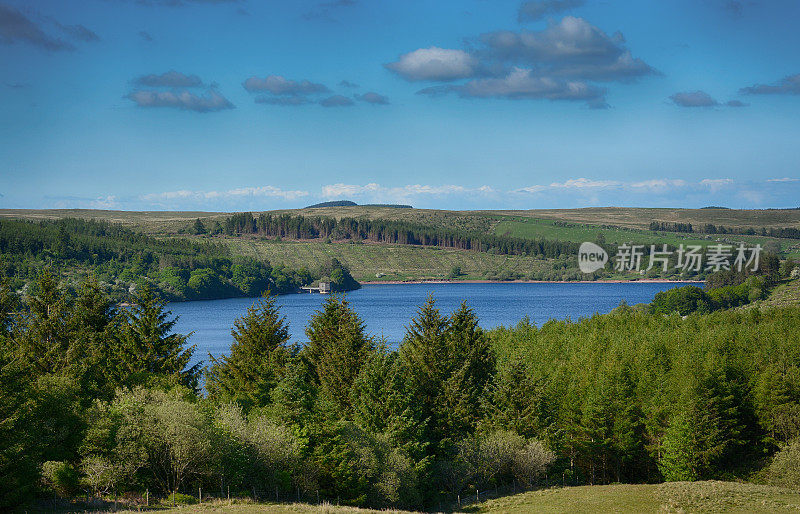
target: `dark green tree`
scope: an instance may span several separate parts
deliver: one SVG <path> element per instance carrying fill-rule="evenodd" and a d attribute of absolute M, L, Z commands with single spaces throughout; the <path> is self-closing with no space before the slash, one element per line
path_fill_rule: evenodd
<path fill-rule="evenodd" d="M 125 313 L 127 320 L 123 333 L 123 344 L 125 352 L 125 362 L 129 385 L 145 381 L 154 376 L 171 378 L 182 384 L 193 388 L 197 387 L 200 365 L 199 363 L 187 368 L 196 346 L 185 347 L 188 336 L 171 332 L 178 319 L 170 319 L 170 312 L 165 310 L 166 302 L 155 295 L 149 287 L 143 286 L 136 294 L 133 305 Z"/>
<path fill-rule="evenodd" d="M 74 353 L 79 360 L 75 365 L 83 387 L 90 398 L 110 398 L 116 388 L 124 383 L 125 357 L 121 339 L 123 319 L 113 302 L 102 290 L 96 280 L 91 278 L 82 284 L 76 297 L 70 324 L 72 328 L 73 344 L 76 348 Z"/>
<path fill-rule="evenodd" d="M 365 334 L 365 324 L 351 308 L 343 296 L 331 295 L 325 302 L 321 310 L 313 316 L 305 332 L 309 340 L 304 352 L 309 362 L 321 395 L 332 401 L 342 413 L 351 413 L 350 392 L 355 380 L 375 345 L 373 339 Z"/>
<path fill-rule="evenodd" d="M 63 371 L 71 365 L 75 365 L 80 362 L 79 348 L 72 344 L 73 336 L 69 322 L 72 315 L 71 300 L 67 292 L 61 288 L 54 274 L 49 270 L 45 270 L 40 273 L 26 306 L 27 308 L 22 318 L 23 332 L 18 338 L 20 355 L 31 366 L 34 373 L 43 374 Z"/>
<path fill-rule="evenodd" d="M 255 303 L 248 310 L 245 316 L 237 320 L 231 333 L 234 340 L 229 355 L 218 359 L 208 354 L 212 364 L 208 370 L 206 386 L 210 397 L 216 401 L 234 401 L 240 404 L 246 411 L 253 407 L 263 407 L 270 403 L 270 396 L 275 386 L 282 377 L 287 360 L 291 354 L 288 344 L 290 337 L 285 317 L 281 316 L 274 297 L 266 296 Z"/>
<path fill-rule="evenodd" d="M 192 227 L 194 235 L 199 235 L 206 234 L 207 232 L 206 228 L 201 219 L 197 218 L 194 222 Z"/>

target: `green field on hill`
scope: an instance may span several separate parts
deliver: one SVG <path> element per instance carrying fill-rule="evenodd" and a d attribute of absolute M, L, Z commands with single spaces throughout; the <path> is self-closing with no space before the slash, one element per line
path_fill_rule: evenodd
<path fill-rule="evenodd" d="M 552 269 L 554 262 L 529 256 L 501 255 L 453 249 L 404 245 L 338 243 L 275 241 L 250 238 L 224 238 L 224 242 L 231 248 L 232 253 L 267 260 L 274 264 L 282 264 L 292 268 L 313 267 L 335 257 L 348 267 L 355 278 L 360 281 L 391 280 L 411 280 L 456 278 L 464 280 L 480 279 L 512 273 L 528 277 L 535 272 Z M 455 266 L 460 267 L 463 275 L 451 278 L 451 272 Z"/>

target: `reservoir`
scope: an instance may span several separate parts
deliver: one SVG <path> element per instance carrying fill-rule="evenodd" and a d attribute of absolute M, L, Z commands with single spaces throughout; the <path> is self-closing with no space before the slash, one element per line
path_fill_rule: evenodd
<path fill-rule="evenodd" d="M 577 319 L 599 313 L 607 313 L 624 301 L 631 305 L 651 301 L 657 292 L 688 284 L 679 282 L 659 283 L 632 282 L 624 283 L 472 283 L 364 285 L 361 289 L 347 293 L 346 298 L 365 323 L 367 332 L 378 337 L 384 337 L 390 347 L 396 347 L 405 334 L 405 327 L 430 294 L 443 314 L 450 315 L 464 300 L 475 311 L 483 328 L 488 329 L 503 325 L 508 326 L 515 325 L 526 315 L 539 326 L 550 319 Z M 208 353 L 217 356 L 227 353 L 232 342 L 231 329 L 235 320 L 243 316 L 256 299 L 250 298 L 171 303 L 167 308 L 180 318 L 173 331 L 185 334 L 193 332 L 188 342 L 197 346 L 193 361 L 208 361 Z M 277 302 L 288 323 L 293 342 L 301 343 L 307 340 L 304 331 L 311 316 L 320 309 L 327 295 L 305 293 L 278 296 Z"/>

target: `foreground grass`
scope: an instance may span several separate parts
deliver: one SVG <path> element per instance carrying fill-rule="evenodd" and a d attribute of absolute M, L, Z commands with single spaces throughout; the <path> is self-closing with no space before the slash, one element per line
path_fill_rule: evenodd
<path fill-rule="evenodd" d="M 223 500 L 196 505 L 191 505 L 165 509 L 158 509 L 152 511 L 163 513 L 183 514 L 204 513 L 213 513 L 218 512 L 228 514 L 270 513 L 283 514 L 289 514 L 293 513 L 304 514 L 364 514 L 383 513 L 387 514 L 394 513 L 400 514 L 402 511 L 390 510 L 375 510 L 336 506 L 328 503 L 317 505 L 302 503 L 279 504 L 273 503 L 254 503 L 246 501 L 231 502 Z M 136 510 L 120 511 L 119 512 L 129 513 L 140 512 Z"/>
<path fill-rule="evenodd" d="M 587 486 L 545 489 L 487 501 L 470 510 L 474 512 L 490 512 L 517 513 L 530 512 L 553 513 L 567 512 L 576 513 L 611 512 L 625 513 L 656 512 L 730 512 L 753 513 L 794 512 L 800 510 L 800 492 L 767 486 L 744 483 L 706 481 L 702 482 L 681 482 L 650 485 L 630 485 L 624 484 L 601 486 Z"/>
<path fill-rule="evenodd" d="M 488 513 L 588 513 L 603 512 L 626 513 L 683 513 L 704 512 L 763 513 L 800 512 L 800 492 L 782 488 L 746 483 L 711 481 L 698 482 L 679 482 L 659 484 L 621 484 L 598 486 L 559 487 L 539 490 L 493 499 L 464 507 L 463 512 Z M 225 500 L 203 504 L 160 510 L 167 513 L 202 513 L 219 512 L 229 514 L 268 513 L 334 514 L 341 513 L 366 514 L 376 512 L 401 512 L 397 511 L 377 511 L 347 507 L 338 507 L 330 504 L 314 505 L 301 503 L 281 504 L 229 503 Z"/>

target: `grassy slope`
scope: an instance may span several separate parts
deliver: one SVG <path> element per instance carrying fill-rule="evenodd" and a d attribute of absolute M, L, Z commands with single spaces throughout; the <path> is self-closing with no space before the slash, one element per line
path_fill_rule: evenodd
<path fill-rule="evenodd" d="M 429 225 L 525 238 L 545 238 L 578 242 L 595 240 L 602 233 L 608 243 L 634 242 L 640 244 L 713 244 L 719 241 L 727 243 L 745 240 L 748 244 L 779 245 L 784 254 L 800 257 L 800 241 L 752 236 L 706 236 L 694 234 L 661 233 L 646 230 L 651 221 L 678 221 L 696 224 L 711 223 L 732 227 L 800 227 L 800 210 L 773 210 L 769 211 L 710 209 L 689 210 L 679 209 L 613 208 L 509 211 L 454 211 L 356 206 L 270 211 L 313 216 L 358 217 L 406 220 Z M 233 238 L 225 240 L 235 252 L 268 259 L 274 264 L 313 268 L 324 259 L 335 257 L 349 266 L 358 280 L 375 280 L 378 273 L 386 274 L 381 279 L 438 279 L 447 277 L 454 266 L 460 266 L 466 275 L 462 279 L 477 279 L 507 270 L 529 275 L 552 264 L 526 257 L 508 257 L 459 251 L 391 245 L 356 245 L 338 244 L 323 246 L 322 242 L 267 242 Z M 69 217 L 100 219 L 121 223 L 151 234 L 171 235 L 188 227 L 195 218 L 223 220 L 228 214 L 207 212 L 141 212 L 82 210 L 0 210 L 0 216 L 39 219 Z M 621 228 L 602 228 L 602 225 L 613 225 Z"/>
<path fill-rule="evenodd" d="M 482 512 L 523 513 L 528 512 L 555 513 L 565 512 L 578 513 L 609 512 L 630 513 L 653 512 L 727 512 L 756 513 L 795 512 L 800 509 L 800 492 L 767 486 L 744 483 L 708 481 L 704 482 L 682 482 L 651 485 L 632 485 L 622 484 L 602 486 L 585 486 L 540 490 L 487 501 L 473 511 Z"/>
<path fill-rule="evenodd" d="M 770 293 L 769 297 L 757 304 L 752 304 L 743 308 L 751 308 L 756 305 L 763 308 L 789 306 L 790 305 L 800 305 L 800 279 L 795 279 L 779 285 Z"/>
<path fill-rule="evenodd" d="M 708 223 L 736 228 L 785 227 L 798 227 L 800 223 L 800 209 L 762 210 L 712 209 L 631 208 L 603 207 L 598 208 L 564 209 L 542 209 L 523 211 L 478 211 L 480 212 L 513 216 L 523 216 L 536 218 L 555 219 L 580 223 L 604 225 L 612 225 L 633 228 L 646 229 L 652 221 L 681 222 L 698 226 Z"/>
<path fill-rule="evenodd" d="M 800 492 L 781 488 L 745 483 L 706 481 L 656 484 L 587 486 L 543 489 L 489 500 L 476 505 L 465 506 L 464 511 L 487 513 L 587 513 L 604 512 L 627 513 L 645 513 L 670 512 L 675 513 L 708 512 L 761 513 L 794 512 L 800 511 Z M 233 514 L 265 513 L 340 514 L 369 514 L 377 511 L 328 505 L 290 504 L 264 504 L 242 503 L 231 504 L 221 501 L 160 511 L 172 513 L 196 513 L 217 512 Z"/>
<path fill-rule="evenodd" d="M 508 256 L 451 249 L 402 245 L 333 243 L 313 242 L 279 242 L 259 240 L 250 238 L 229 238 L 224 240 L 231 248 L 234 253 L 268 260 L 274 264 L 283 264 L 293 268 L 305 267 L 312 268 L 334 256 L 349 267 L 354 277 L 360 281 L 421 279 L 442 279 L 448 277 L 454 266 L 460 266 L 464 275 L 459 279 L 477 279 L 484 278 L 483 272 L 513 271 L 527 276 L 532 272 L 551 265 L 546 261 L 527 256 Z"/>

